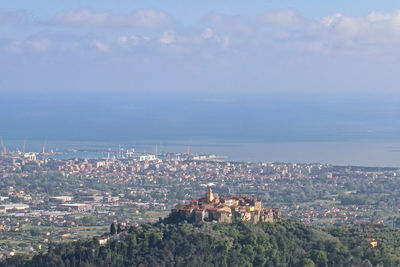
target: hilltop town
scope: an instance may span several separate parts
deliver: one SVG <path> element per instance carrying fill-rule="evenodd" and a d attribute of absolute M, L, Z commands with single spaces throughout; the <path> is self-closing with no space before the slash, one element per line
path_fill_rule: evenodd
<path fill-rule="evenodd" d="M 179 212 L 182 219 L 195 222 L 204 221 L 208 222 L 213 221 L 231 223 L 234 217 L 238 219 L 238 220 L 256 223 L 260 221 L 265 222 L 272 222 L 281 218 L 281 214 L 278 210 L 274 209 L 263 208 L 261 199 L 257 199 L 245 196 L 224 196 L 220 197 L 212 192 L 211 187 L 205 195 L 197 200 L 193 200 L 182 209 Z"/>

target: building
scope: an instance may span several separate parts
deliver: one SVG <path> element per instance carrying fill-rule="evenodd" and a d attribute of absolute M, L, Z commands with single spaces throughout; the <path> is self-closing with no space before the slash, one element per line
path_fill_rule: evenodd
<path fill-rule="evenodd" d="M 265 222 L 272 222 L 281 219 L 281 214 L 277 209 L 263 208 L 261 200 L 245 196 L 225 196 L 219 197 L 209 189 L 206 193 L 204 197 L 192 201 L 177 212 L 179 212 L 182 219 L 195 222 L 204 221 L 210 222 L 213 221 L 230 223 L 234 220 L 249 221 L 255 223 L 260 221 Z"/>
<path fill-rule="evenodd" d="M 156 156 L 157 155 L 148 154 L 150 155 L 140 155 L 139 157 L 139 161 L 152 161 L 157 159 Z"/>
<path fill-rule="evenodd" d="M 58 205 L 59 209 L 62 210 L 69 210 L 82 211 L 86 211 L 92 208 L 92 206 L 91 204 L 81 203 L 71 203 L 67 204 L 62 204 Z"/>
<path fill-rule="evenodd" d="M 5 213 L 9 211 L 24 211 L 28 209 L 29 209 L 29 205 L 16 203 L 14 204 L 6 204 L 0 205 L 0 213 Z"/>
<path fill-rule="evenodd" d="M 25 153 L 23 156 L 25 160 L 30 161 L 36 161 L 36 154 L 33 152 L 28 152 L 30 153 Z"/>
<path fill-rule="evenodd" d="M 372 248 L 377 247 L 378 245 L 378 241 L 377 243 L 376 239 L 372 238 L 366 238 L 365 240 L 369 243 Z"/>
<path fill-rule="evenodd" d="M 49 200 L 51 202 L 55 202 L 59 203 L 68 202 L 72 201 L 73 197 L 71 196 L 56 196 L 54 197 L 50 197 Z"/>

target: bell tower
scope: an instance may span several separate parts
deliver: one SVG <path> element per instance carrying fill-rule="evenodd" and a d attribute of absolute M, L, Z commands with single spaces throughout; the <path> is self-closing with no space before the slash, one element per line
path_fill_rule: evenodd
<path fill-rule="evenodd" d="M 214 196 L 212 191 L 210 187 L 206 194 L 206 199 L 208 203 L 210 203 L 214 200 Z"/>

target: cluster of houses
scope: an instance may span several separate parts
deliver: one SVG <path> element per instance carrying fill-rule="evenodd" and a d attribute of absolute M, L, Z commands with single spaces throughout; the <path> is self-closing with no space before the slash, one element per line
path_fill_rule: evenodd
<path fill-rule="evenodd" d="M 225 196 L 219 197 L 209 189 L 205 195 L 205 196 L 197 200 L 193 200 L 178 211 L 182 219 L 195 222 L 204 221 L 209 222 L 213 221 L 231 223 L 234 219 L 256 223 L 260 221 L 265 222 L 272 222 L 281 219 L 281 214 L 277 209 L 263 208 L 261 200 L 245 196 Z"/>

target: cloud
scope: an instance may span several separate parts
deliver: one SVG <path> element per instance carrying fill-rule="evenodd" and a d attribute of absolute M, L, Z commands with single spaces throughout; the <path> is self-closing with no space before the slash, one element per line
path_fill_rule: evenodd
<path fill-rule="evenodd" d="M 247 33 L 254 33 L 254 28 L 251 24 L 246 18 L 239 16 L 231 16 L 220 14 L 213 14 L 208 16 L 203 19 L 203 23 L 210 26 L 216 30 L 219 31 L 223 32 L 242 33 L 246 34 Z"/>
<path fill-rule="evenodd" d="M 176 37 L 175 36 L 175 32 L 173 31 L 168 31 L 163 33 L 159 40 L 161 44 L 170 44 L 174 42 Z"/>
<path fill-rule="evenodd" d="M 170 18 L 164 13 L 150 9 L 148 10 L 140 10 L 132 14 L 132 21 L 134 21 L 134 25 L 138 26 L 149 27 L 154 27 L 160 25 L 165 24 L 170 22 Z"/>
<path fill-rule="evenodd" d="M 380 37 L 386 35 L 388 38 L 391 34 L 392 40 L 398 40 L 398 35 L 400 32 L 400 10 L 392 13 L 382 13 L 374 11 L 364 17 L 351 17 L 345 16 L 339 13 L 332 16 L 328 16 L 324 17 L 319 21 L 325 29 L 332 33 L 340 34 L 345 36 L 367 38 L 370 40 L 374 39 L 378 42 L 380 41 Z"/>
<path fill-rule="evenodd" d="M 264 14 L 266 15 L 261 16 L 260 20 L 263 22 L 272 24 L 281 25 L 296 25 L 302 22 L 302 18 L 298 15 L 296 11 L 294 10 L 288 9 L 290 10 L 283 10 L 275 12 Z"/>
<path fill-rule="evenodd" d="M 155 27 L 168 24 L 171 22 L 171 18 L 163 12 L 152 9 L 139 10 L 128 14 L 119 14 L 111 12 L 96 12 L 89 8 L 81 8 L 76 10 L 60 13 L 47 23 L 59 25 L 74 26 L 89 26 L 122 27 Z"/>
<path fill-rule="evenodd" d="M 118 42 L 121 44 L 126 44 L 130 38 L 126 36 L 121 36 L 118 38 Z"/>
<path fill-rule="evenodd" d="M 205 22 L 209 26 L 202 33 L 202 38 L 218 40 L 223 48 L 231 48 L 243 51 L 248 48 L 250 54 L 252 50 L 277 48 L 297 51 L 301 50 L 316 53 L 333 53 L 349 55 L 361 54 L 366 56 L 387 55 L 393 58 L 393 51 L 398 51 L 400 42 L 400 10 L 389 12 L 383 12 L 373 11 L 364 16 L 346 16 L 340 13 L 314 19 L 305 19 L 294 10 L 288 9 L 269 13 L 257 18 L 246 18 L 242 16 L 213 15 L 206 17 Z M 295 27 L 280 27 L 282 26 L 297 26 Z"/>
<path fill-rule="evenodd" d="M 381 22 L 388 23 L 395 27 L 399 27 L 400 25 L 400 10 L 397 10 L 397 11 L 390 13 L 385 13 L 374 11 L 370 13 L 367 17 L 367 20 L 370 22 L 381 23 Z"/>
<path fill-rule="evenodd" d="M 221 41 L 221 48 L 226 49 L 229 47 L 230 41 L 229 37 L 223 37 Z"/>
<path fill-rule="evenodd" d="M 6 51 L 14 53 L 19 52 L 21 51 L 22 43 L 21 41 L 15 40 L 10 42 L 6 45 L 5 49 Z"/>
<path fill-rule="evenodd" d="M 19 53 L 24 51 L 25 50 L 43 53 L 48 51 L 50 48 L 52 43 L 50 40 L 46 39 L 31 39 L 22 41 L 19 40 L 9 41 L 5 48 L 7 52 L 15 53 Z"/>
<path fill-rule="evenodd" d="M 24 12 L 8 12 L 0 10 L 0 24 L 15 24 L 24 23 L 28 21 L 29 20 L 29 16 Z"/>
<path fill-rule="evenodd" d="M 386 54 L 393 58 L 393 50 L 397 50 L 400 43 L 400 11 L 385 13 L 374 11 L 365 16 L 357 17 L 346 16 L 340 13 L 333 15 L 324 17 L 313 22 L 309 28 L 309 32 L 315 40 L 317 38 L 330 46 L 337 52 L 343 51 L 347 53 L 350 51 L 355 54 L 371 55 L 376 54 L 382 55 Z"/>
<path fill-rule="evenodd" d="M 98 49 L 99 51 L 103 52 L 107 52 L 109 51 L 109 47 L 105 44 L 99 41 L 95 40 L 96 41 L 92 41 L 94 42 L 92 43 L 94 47 Z"/>
<path fill-rule="evenodd" d="M 203 31 L 202 36 L 204 39 L 208 39 L 212 37 L 213 37 L 213 30 L 211 28 L 207 28 Z"/>
<path fill-rule="evenodd" d="M 46 39 L 39 39 L 41 40 L 36 40 L 28 41 L 28 43 L 35 51 L 40 52 L 46 52 L 49 48 L 51 44 L 51 41 Z"/>
<path fill-rule="evenodd" d="M 347 17 L 339 13 L 332 16 L 328 16 L 324 17 L 317 22 L 323 27 L 322 30 L 326 33 L 335 34 L 340 35 L 344 37 L 353 37 L 358 36 L 365 33 L 366 34 L 369 27 L 374 25 L 368 25 L 369 23 L 363 18 Z"/>
<path fill-rule="evenodd" d="M 176 21 L 161 11 L 150 9 L 145 9 L 125 14 L 110 12 L 96 12 L 88 8 L 82 8 L 60 13 L 47 22 L 54 24 L 53 32 L 65 31 L 58 35 L 39 34 L 25 39 L 12 37 L 0 44 L 5 51 L 12 52 L 20 52 L 25 50 L 41 52 L 54 51 L 90 50 L 94 48 L 103 52 L 110 51 L 124 53 L 135 51 L 146 54 L 150 56 L 154 53 L 166 53 L 203 55 L 208 58 L 222 57 L 221 50 L 232 53 L 225 56 L 233 55 L 248 58 L 271 51 L 292 51 L 296 53 L 304 51 L 311 53 L 377 56 L 381 58 L 394 58 L 400 49 L 400 10 L 391 12 L 383 12 L 373 11 L 366 15 L 357 17 L 344 15 L 340 13 L 314 19 L 308 19 L 304 18 L 294 10 L 281 10 L 267 13 L 259 17 L 229 16 L 221 14 L 212 14 L 206 17 L 199 23 L 192 25 L 184 25 L 170 22 Z M 0 11 L 0 23 L 7 21 L 18 21 L 19 13 L 6 14 Z M 70 26 L 89 27 L 90 31 L 82 35 L 77 29 L 60 27 L 65 25 Z M 107 27 L 122 27 L 113 32 L 107 31 Z M 159 49 L 166 46 L 168 44 L 171 49 Z M 71 37 L 62 37 L 67 34 L 76 35 Z"/>
<path fill-rule="evenodd" d="M 152 38 L 148 36 L 130 35 L 131 36 L 124 35 L 123 36 L 119 36 L 117 40 L 118 44 L 123 46 L 124 45 L 138 45 L 145 42 L 150 41 Z"/>

